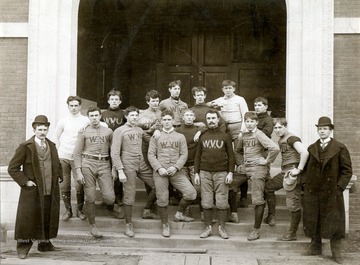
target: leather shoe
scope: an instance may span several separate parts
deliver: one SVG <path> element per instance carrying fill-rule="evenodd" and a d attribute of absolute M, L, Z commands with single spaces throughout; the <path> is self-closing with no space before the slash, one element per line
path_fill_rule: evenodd
<path fill-rule="evenodd" d="M 31 248 L 33 244 L 31 240 L 28 240 L 28 242 L 24 243 L 18 241 L 17 244 L 17 249 L 18 257 L 21 259 L 26 259 Z"/>
<path fill-rule="evenodd" d="M 62 217 L 63 222 L 64 221 L 68 221 L 73 215 L 72 211 L 68 209 L 67 209 L 63 216 Z"/>
<path fill-rule="evenodd" d="M 82 211 L 78 210 L 77 209 L 76 215 L 79 219 L 84 220 L 86 219 L 86 217 L 84 213 Z"/>
<path fill-rule="evenodd" d="M 60 251 L 61 249 L 62 248 L 55 247 L 50 241 L 48 242 L 39 242 L 38 245 L 38 251 L 42 252 L 53 251 Z"/>

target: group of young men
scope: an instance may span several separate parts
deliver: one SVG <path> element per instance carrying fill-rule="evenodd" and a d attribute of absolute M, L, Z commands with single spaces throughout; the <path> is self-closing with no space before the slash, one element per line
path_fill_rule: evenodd
<path fill-rule="evenodd" d="M 254 205 L 254 228 L 248 237 L 249 241 L 260 239 L 259 230 L 262 222 L 275 226 L 275 191 L 284 188 L 286 192 L 286 204 L 291 213 L 291 221 L 289 231 L 279 239 L 285 241 L 296 240 L 296 233 L 301 217 L 301 194 L 304 189 L 304 233 L 313 239 L 306 254 L 313 255 L 321 254 L 321 238 L 330 238 L 331 248 L 335 261 L 341 262 L 340 243 L 345 234 L 343 221 L 344 217 L 342 192 L 351 178 L 352 173 L 350 156 L 346 147 L 330 137 L 334 127 L 329 117 L 321 117 L 317 125 L 320 139 L 307 149 L 298 137 L 287 130 L 287 121 L 283 118 L 272 119 L 267 112 L 268 100 L 262 97 L 255 98 L 254 111 L 250 111 L 244 98 L 235 94 L 236 83 L 230 80 L 221 82 L 224 96 L 208 103 L 204 102 L 208 91 L 203 87 L 192 88 L 195 105 L 191 108 L 180 99 L 181 83 L 178 79 L 169 84 L 170 97 L 161 101 L 159 93 L 154 90 L 148 92 L 145 97 L 149 108 L 142 111 L 133 106 L 120 110 L 121 92 L 112 90 L 108 95 L 109 109 L 103 112 L 97 107 L 90 107 L 87 111 L 87 117 L 81 115 L 81 98 L 72 95 L 67 100 L 70 116 L 57 123 L 53 138 L 59 154 L 49 156 L 40 145 L 44 139 L 54 153 L 55 145 L 45 137 L 50 124 L 44 115 L 37 116 L 33 124 L 35 136 L 20 146 L 9 165 L 9 173 L 21 187 L 20 200 L 31 197 L 30 190 L 38 195 L 31 199 L 39 202 L 46 214 L 34 213 L 19 204 L 15 237 L 18 242 L 18 256 L 25 259 L 32 244 L 32 239 L 44 240 L 43 247 L 39 244 L 39 251 L 56 250 L 49 240 L 57 234 L 48 232 L 59 224 L 49 225 L 49 220 L 57 219 L 53 216 L 59 214 L 57 178 L 61 179 L 61 193 L 66 210 L 62 218 L 65 222 L 73 216 L 70 191 L 71 175 L 74 175 L 77 203 L 76 216 L 83 220 L 87 218 L 90 224 L 90 232 L 96 239 L 102 236 L 95 222 L 96 182 L 110 214 L 116 218 L 125 218 L 126 226 L 125 233 L 129 238 L 135 235 L 132 223 L 132 207 L 135 201 L 137 177 L 144 182 L 148 195 L 143 214 L 144 219 L 160 219 L 162 224 L 162 236 L 170 237 L 170 229 L 167 209 L 171 192 L 176 189 L 181 195 L 174 222 L 190 222 L 194 220 L 188 210 L 191 203 L 199 204 L 202 219 L 206 226 L 200 237 L 205 239 L 212 234 L 213 208 L 216 207 L 218 216 L 218 233 L 221 238 L 229 238 L 225 228 L 225 221 L 238 222 L 236 193 L 240 190 L 240 206 L 247 207 L 247 183 L 251 182 L 252 205 Z M 270 165 L 276 158 L 281 151 L 281 174 L 270 177 Z M 38 219 L 33 233 L 24 232 L 23 219 Z M 273 129 L 279 138 L 278 145 L 270 139 Z M 268 204 L 268 216 L 263 220 L 265 205 Z M 114 203 L 121 205 L 121 212 L 114 209 Z M 30 160 L 37 169 L 28 170 Z M 153 212 L 156 203 L 159 217 Z"/>

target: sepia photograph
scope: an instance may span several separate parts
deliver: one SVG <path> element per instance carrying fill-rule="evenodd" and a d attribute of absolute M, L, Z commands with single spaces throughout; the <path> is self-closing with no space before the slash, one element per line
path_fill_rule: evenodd
<path fill-rule="evenodd" d="M 304 265 L 358 264 L 360 259 L 360 194 L 357 179 L 360 173 L 360 1 L 354 0 L 0 0 L 0 129 L 1 264 L 106 265 Z"/>

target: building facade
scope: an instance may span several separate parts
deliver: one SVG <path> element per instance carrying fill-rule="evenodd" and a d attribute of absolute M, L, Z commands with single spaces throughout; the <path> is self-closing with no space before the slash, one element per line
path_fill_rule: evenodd
<path fill-rule="evenodd" d="M 283 2 L 285 23 L 284 43 L 284 67 L 274 73 L 284 73 L 284 90 L 281 95 L 284 102 L 284 114 L 289 121 L 289 130 L 298 134 L 307 146 L 318 138 L 314 125 L 319 117 L 325 115 L 332 117 L 335 125 L 335 137 L 347 145 L 351 153 L 355 176 L 360 174 L 360 133 L 358 127 L 360 106 L 358 99 L 360 95 L 360 2 L 355 0 L 295 0 L 277 1 L 272 2 Z M 79 66 L 84 58 L 79 47 L 83 29 L 78 25 L 82 23 L 79 13 L 84 2 L 79 0 L 70 1 L 14 0 L 1 0 L 0 5 L 0 56 L 1 112 L 0 151 L 1 181 L 11 183 L 5 172 L 5 168 L 19 143 L 32 135 L 31 123 L 37 114 L 46 114 L 51 122 L 50 133 L 57 121 L 68 114 L 65 102 L 69 95 L 79 94 L 86 100 L 86 93 L 80 85 Z M 213 76 L 225 77 L 238 80 L 240 85 L 243 76 L 248 73 L 269 72 L 268 67 L 251 69 L 256 64 L 252 62 L 247 64 L 248 68 L 239 67 L 229 71 L 215 70 Z M 351 193 L 349 203 L 349 230 L 360 230 L 360 225 L 360 197 L 359 193 Z M 166 92 L 164 85 L 169 77 L 193 76 L 192 70 L 183 70 L 180 74 L 172 72 L 162 81 L 161 62 L 155 66 L 156 73 L 150 76 L 154 81 L 155 86 L 162 86 L 162 90 Z M 1 202 L 11 201 L 11 192 L 2 185 Z M 133 23 L 129 20 L 127 24 L 128 35 L 138 30 L 142 23 Z M 134 91 L 143 91 L 137 85 L 131 84 L 122 92 L 128 96 Z M 126 16 L 126 8 L 132 8 L 129 1 L 118 1 L 118 7 Z M 140 98 L 135 96 L 126 104 L 134 104 L 145 96 L 145 89 Z M 92 10 L 98 10 L 104 7 L 100 1 L 89 1 L 96 7 Z M 99 103 L 94 100 L 99 94 L 98 89 L 93 97 L 88 98 L 90 103 Z M 205 79 L 204 72 L 197 74 L 196 80 Z M 244 90 L 250 107 L 254 95 L 248 94 L 248 99 Z M 222 1 L 233 8 L 236 1 Z M 160 1 L 172 6 L 175 2 L 170 0 Z M 135 62 L 136 58 L 125 58 L 126 62 Z M 100 96 L 104 96 L 106 91 L 100 87 Z M 100 47 L 106 44 L 106 33 Z M 101 67 L 99 75 L 107 73 Z M 251 0 L 237 1 L 251 4 Z M 268 91 L 263 95 L 270 96 L 272 92 Z M 234 39 L 230 40 L 233 48 Z M 212 71 L 207 69 L 206 75 Z M 206 36 L 202 33 L 196 36 Z M 205 69 L 206 63 L 201 68 Z"/>

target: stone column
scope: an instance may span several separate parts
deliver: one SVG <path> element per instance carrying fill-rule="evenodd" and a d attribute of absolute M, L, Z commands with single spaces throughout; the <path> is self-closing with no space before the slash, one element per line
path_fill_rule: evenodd
<path fill-rule="evenodd" d="M 66 98 L 71 94 L 76 94 L 77 34 L 77 23 L 79 0 L 71 1 L 51 0 L 53 1 L 30 0 L 29 11 L 28 36 L 28 78 L 27 101 L 27 129 L 26 138 L 30 137 L 32 133 L 31 123 L 36 115 L 43 114 L 47 116 L 52 124 L 50 132 L 59 119 L 67 115 L 66 104 Z"/>
<path fill-rule="evenodd" d="M 310 0 L 287 0 L 287 43 L 286 108 L 287 118 L 289 121 L 289 130 L 299 135 L 302 139 L 305 145 L 312 144 L 318 137 L 315 129 L 315 125 L 319 117 L 325 115 L 333 118 L 333 22 L 334 18 L 333 5 L 333 0 L 316 1 Z"/>

